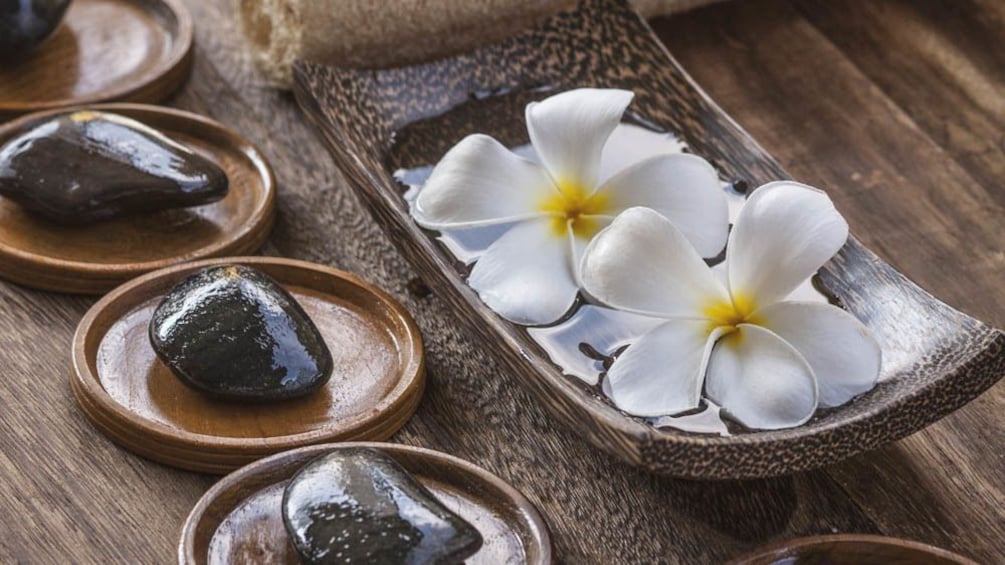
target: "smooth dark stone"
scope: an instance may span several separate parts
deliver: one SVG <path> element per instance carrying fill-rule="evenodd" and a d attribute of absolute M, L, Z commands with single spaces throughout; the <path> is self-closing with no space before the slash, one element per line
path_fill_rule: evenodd
<path fill-rule="evenodd" d="M 290 294 L 266 274 L 245 266 L 226 265 L 207 268 L 190 276 L 174 287 L 155 310 L 149 328 L 150 341 L 158 357 L 187 385 L 216 397 L 250 400 L 275 400 L 303 396 L 315 391 L 329 380 L 333 366 L 332 356 L 320 333 L 307 314 Z"/>
<path fill-rule="evenodd" d="M 40 44 L 57 28 L 71 0 L 0 0 L 0 60 L 23 54 Z"/>
<path fill-rule="evenodd" d="M 94 111 L 80 111 L 58 116 L 39 124 L 0 147 L 0 195 L 10 198 L 28 210 L 63 224 L 90 223 L 129 214 L 200 205 L 218 201 L 227 194 L 229 184 L 225 172 L 213 163 L 144 124 L 120 115 Z"/>
<path fill-rule="evenodd" d="M 314 460 L 297 473 L 286 488 L 283 501 L 283 519 L 294 545 L 304 563 L 310 565 L 356 564 L 410 565 L 459 563 L 479 550 L 482 544 L 482 536 L 473 526 L 449 510 L 392 458 L 380 451 L 368 448 L 342 448 Z"/>

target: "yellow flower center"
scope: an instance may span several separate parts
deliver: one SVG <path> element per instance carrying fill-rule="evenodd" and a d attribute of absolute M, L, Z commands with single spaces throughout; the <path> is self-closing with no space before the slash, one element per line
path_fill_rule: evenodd
<path fill-rule="evenodd" d="M 737 331 L 737 326 L 744 323 L 757 325 L 761 322 L 754 313 L 757 309 L 753 300 L 747 295 L 740 293 L 734 293 L 731 300 L 717 300 L 710 303 L 704 308 L 703 313 L 709 321 L 710 331 L 719 328 L 724 328 L 727 334 Z"/>
<path fill-rule="evenodd" d="M 603 215 L 609 211 L 609 196 L 601 191 L 592 194 L 578 183 L 558 182 L 559 190 L 542 201 L 538 209 L 542 211 L 553 215 L 552 224 L 553 231 L 556 236 L 565 237 L 569 225 L 576 236 L 583 238 L 590 238 L 598 232 L 601 225 L 597 218 L 590 216 Z"/>

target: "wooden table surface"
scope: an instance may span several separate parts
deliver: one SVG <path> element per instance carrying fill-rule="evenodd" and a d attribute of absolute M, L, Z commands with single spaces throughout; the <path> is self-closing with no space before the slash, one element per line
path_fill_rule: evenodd
<path fill-rule="evenodd" d="M 186 0 L 197 21 L 197 53 L 193 78 L 172 104 L 208 115 L 245 133 L 273 162 L 280 184 L 280 217 L 266 253 L 328 263 L 364 276 L 399 297 L 414 314 L 427 340 L 429 388 L 417 415 L 393 440 L 443 450 L 484 465 L 523 491 L 550 520 L 558 557 L 567 563 L 717 563 L 770 540 L 830 532 L 880 533 L 933 543 L 990 564 L 1005 564 L 1005 384 L 1000 384 L 952 416 L 904 440 L 824 470 L 765 481 L 702 483 L 647 476 L 597 451 L 554 423 L 517 383 L 463 336 L 434 294 L 423 299 L 408 293 L 413 273 L 356 200 L 289 96 L 263 87 L 248 59 L 227 0 Z M 699 83 L 798 179 L 827 189 L 863 241 L 904 273 L 950 304 L 997 326 L 1005 326 L 1005 5 L 998 0 L 741 0 L 657 22 L 659 34 Z M 75 324 L 94 299 L 49 294 L 0 283 L 0 563 L 172 563 L 180 525 L 195 502 L 216 479 L 160 466 L 119 449 L 94 430 L 75 407 L 67 384 L 68 348 Z"/>

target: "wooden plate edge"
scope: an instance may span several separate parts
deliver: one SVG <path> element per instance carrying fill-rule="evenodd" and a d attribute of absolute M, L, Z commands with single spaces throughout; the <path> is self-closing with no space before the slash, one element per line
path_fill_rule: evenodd
<path fill-rule="evenodd" d="M 472 463 L 449 454 L 425 448 L 400 444 L 373 442 L 350 442 L 337 444 L 320 444 L 278 453 L 245 466 L 226 476 L 206 491 L 190 512 L 182 526 L 177 548 L 179 565 L 196 565 L 198 561 L 195 554 L 194 539 L 195 531 L 207 508 L 222 492 L 286 459 L 321 455 L 342 447 L 369 447 L 392 452 L 409 453 L 460 468 L 506 494 L 524 518 L 540 552 L 540 559 L 526 565 L 547 565 L 553 562 L 551 535 L 549 527 L 538 509 L 517 489 L 493 473 Z"/>
<path fill-rule="evenodd" d="M 70 385 L 78 406 L 91 423 L 113 441 L 142 456 L 168 465 L 201 472 L 219 473 L 229 471 L 267 455 L 307 445 L 339 441 L 387 439 L 408 421 L 417 408 L 425 388 L 425 361 L 421 333 L 408 311 L 386 292 L 348 273 L 326 266 L 297 260 L 272 257 L 225 257 L 183 264 L 152 272 L 120 286 L 93 305 L 84 316 L 75 330 L 70 351 Z M 280 264 L 290 267 L 310 270 L 343 280 L 372 295 L 387 306 L 395 319 L 402 324 L 405 331 L 391 330 L 402 338 L 402 350 L 407 354 L 398 382 L 379 402 L 380 411 L 370 414 L 361 414 L 335 429 L 320 428 L 296 434 L 269 438 L 228 438 L 187 432 L 138 416 L 111 398 L 103 388 L 97 375 L 90 370 L 86 344 L 89 339 L 101 339 L 92 335 L 97 321 L 106 309 L 116 302 L 128 299 L 128 294 L 139 286 L 211 265 L 231 262 L 246 264 Z"/>

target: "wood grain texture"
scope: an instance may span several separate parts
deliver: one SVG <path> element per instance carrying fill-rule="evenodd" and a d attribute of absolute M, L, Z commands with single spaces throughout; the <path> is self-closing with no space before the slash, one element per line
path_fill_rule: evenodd
<path fill-rule="evenodd" d="M 988 148 L 977 153 L 999 169 L 975 167 L 962 159 L 974 155 L 957 136 L 938 136 L 939 131 L 967 130 L 981 123 L 1003 123 L 995 110 L 1005 89 L 1000 49 L 993 48 L 1005 38 L 1005 16 L 1001 2 L 860 2 L 843 0 L 836 2 L 742 2 L 685 15 L 657 26 L 662 38 L 700 84 L 798 178 L 826 188 L 863 242 L 909 277 L 955 307 L 1001 328 L 1005 323 L 1005 301 L 1002 294 L 1005 264 L 1005 178 L 1001 174 L 1003 128 L 983 139 Z M 874 454 L 833 467 L 829 472 L 885 533 L 925 541 L 989 563 L 1005 562 L 1005 486 L 1004 421 L 1001 417 L 1005 388 L 1001 382 L 977 400 L 933 427 Z M 952 103 L 942 97 L 955 92 Z"/>
<path fill-rule="evenodd" d="M 0 66 L 0 118 L 27 112 L 106 101 L 158 102 L 168 97 L 183 85 L 189 74 L 192 61 L 193 21 L 182 0 L 75 0 L 70 6 L 61 25 L 46 42 L 34 50 Z"/>
<path fill-rule="evenodd" d="M 1005 562 L 1003 453 L 1005 385 L 1000 384 L 958 412 L 915 436 L 833 468 L 780 479 L 707 484 L 656 478 L 634 470 L 597 451 L 554 423 L 499 364 L 474 347 L 435 294 L 422 298 L 407 291 L 415 275 L 357 201 L 288 96 L 263 87 L 246 56 L 228 0 L 186 0 L 196 20 L 197 45 L 192 79 L 172 104 L 216 118 L 251 139 L 273 163 L 280 185 L 279 218 L 265 252 L 327 263 L 361 275 L 400 298 L 413 313 L 426 339 L 428 389 L 416 415 L 393 441 L 439 449 L 478 463 L 520 489 L 543 512 L 552 530 L 557 558 L 566 563 L 620 563 L 717 564 L 770 540 L 834 531 L 882 533 L 933 543 L 990 564 Z M 934 294 L 994 325 L 1005 326 L 1005 309 L 996 280 L 1005 278 L 1001 242 L 962 244 L 932 257 L 930 247 L 941 238 L 966 238 L 946 227 L 958 217 L 971 218 L 969 229 L 1001 232 L 1000 216 L 956 204 L 937 205 L 956 189 L 933 181 L 945 168 L 964 169 L 942 146 L 930 139 L 835 42 L 807 19 L 812 3 L 743 0 L 676 17 L 661 25 L 664 40 L 704 88 L 799 179 L 827 187 L 864 242 Z M 0 354 L 5 372 L 0 387 L 0 517 L 7 526 L 0 540 L 0 563 L 172 563 L 183 518 L 216 478 L 171 469 L 122 451 L 90 426 L 76 408 L 65 379 L 72 330 L 93 300 L 34 291 L 0 283 Z M 906 89 L 933 89 L 950 67 L 891 38 L 882 44 L 884 50 L 923 59 L 939 73 L 900 83 L 893 68 L 887 80 Z M 964 29 L 986 19 L 997 1 L 987 0 L 984 7 L 970 4 L 959 10 Z M 962 42 L 967 32 L 943 27 L 944 20 L 933 18 L 922 31 Z M 769 70 L 776 65 L 800 80 L 781 82 Z M 778 32 L 772 49 L 750 57 L 771 36 L 764 31 Z M 875 164 L 883 165 L 881 183 L 866 185 Z M 916 0 L 917 9 L 941 9 L 935 0 Z M 893 38 L 897 21 L 884 21 L 880 29 Z M 925 109 L 947 113 L 947 120 L 962 120 L 950 107 Z M 842 4 L 862 9 L 873 0 L 850 0 Z M 913 221 L 904 221 L 904 202 L 912 203 Z M 1003 177 L 985 189 L 1000 195 Z M 1005 39 L 994 31 L 987 52 Z M 747 25 L 760 32 L 734 39 Z M 885 154 L 902 164 L 891 173 Z"/>

